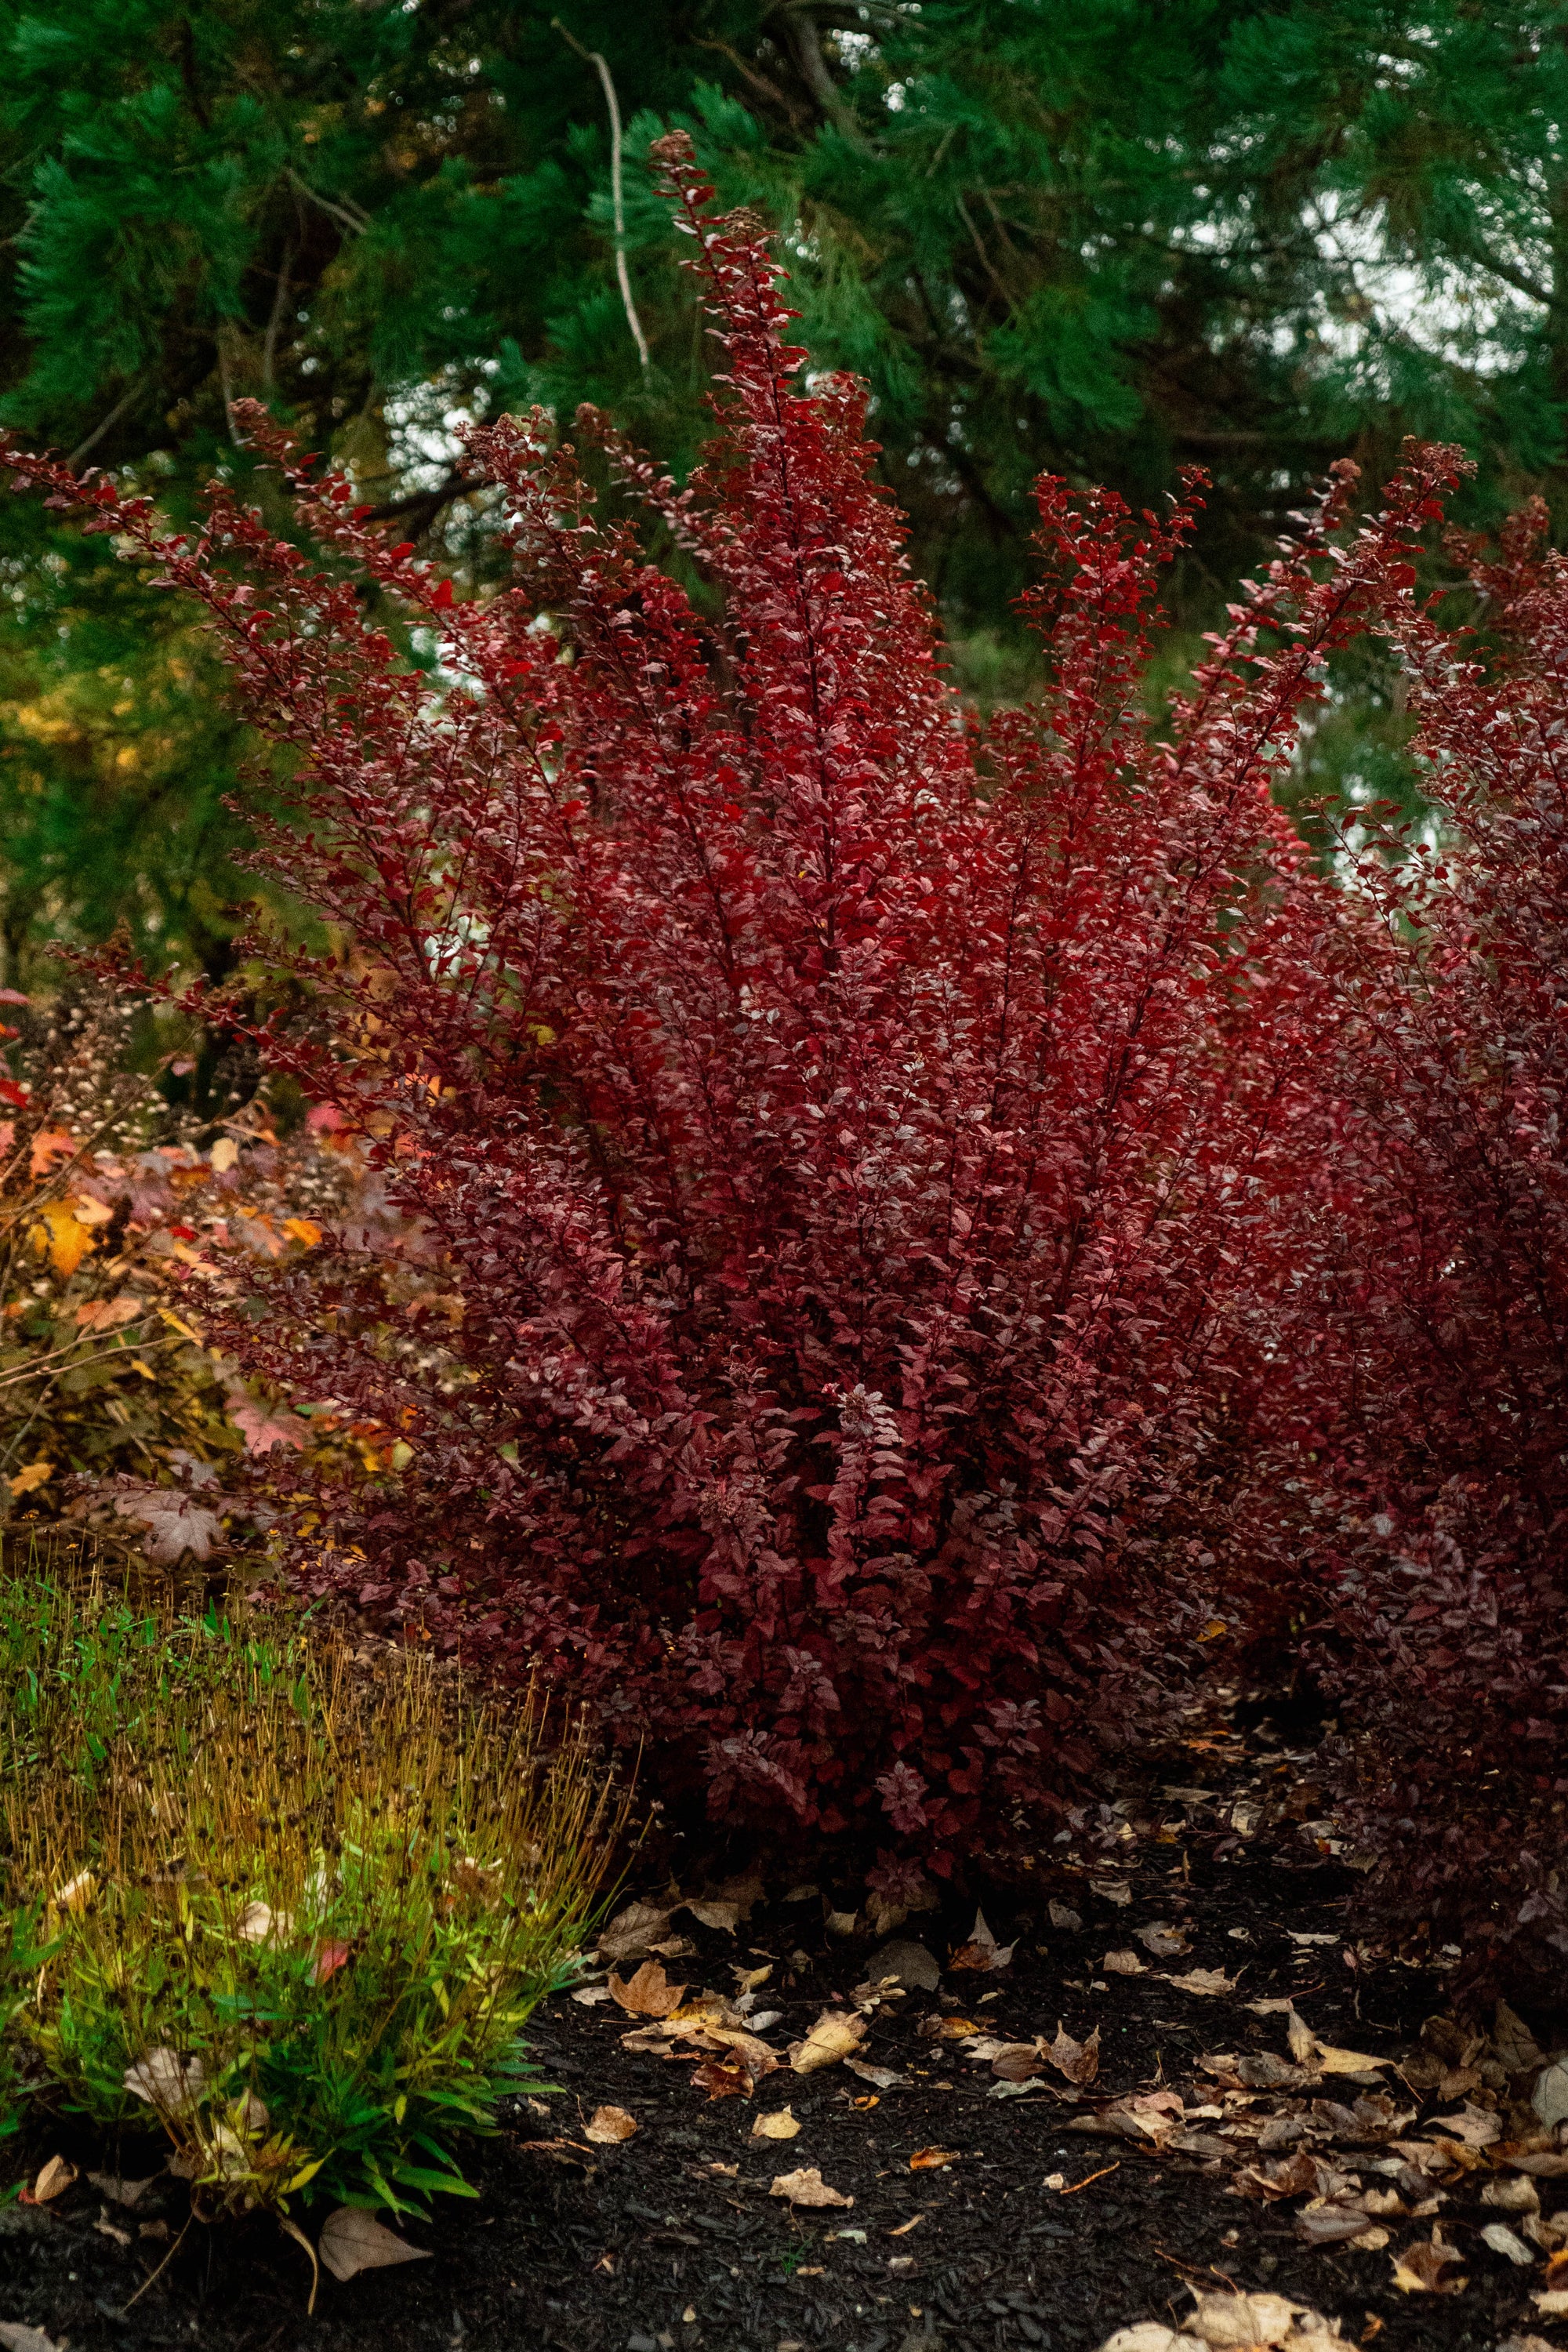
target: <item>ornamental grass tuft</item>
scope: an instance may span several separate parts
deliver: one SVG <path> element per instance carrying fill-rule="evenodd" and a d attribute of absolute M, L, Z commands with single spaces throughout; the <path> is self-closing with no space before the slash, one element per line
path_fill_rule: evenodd
<path fill-rule="evenodd" d="M 471 2194 L 456 2150 L 461 2134 L 491 2130 L 498 2100 L 534 2083 L 521 2036 L 540 1997 L 569 1979 L 595 1916 L 626 1810 L 580 1732 L 528 1704 L 499 1718 L 419 1655 L 389 1651 L 368 1664 L 249 1604 L 183 1615 L 125 1587 L 10 1573 L 0 1583 L 0 1854 L 9 1920 L 5 2044 L 32 2086 L 106 2130 L 161 2129 L 203 2215 L 313 2201 L 422 2212 L 431 2193 Z"/>

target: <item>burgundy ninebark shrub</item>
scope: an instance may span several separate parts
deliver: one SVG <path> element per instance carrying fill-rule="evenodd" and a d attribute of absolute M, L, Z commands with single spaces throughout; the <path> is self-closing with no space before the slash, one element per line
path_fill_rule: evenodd
<path fill-rule="evenodd" d="M 938 668 L 928 604 L 906 573 L 897 519 L 870 482 L 858 394 L 839 380 L 800 391 L 767 248 L 746 222 L 717 220 L 680 141 L 664 146 L 723 356 L 716 451 L 683 492 L 600 436 L 707 583 L 696 604 L 595 506 L 539 421 L 473 432 L 468 447 L 515 560 L 514 585 L 472 602 L 367 524 L 341 478 L 317 479 L 256 412 L 249 429 L 283 461 L 328 568 L 281 541 L 219 486 L 200 541 L 163 538 L 147 503 L 12 457 L 211 607 L 247 715 L 299 754 L 299 820 L 269 855 L 343 948 L 296 962 L 311 1024 L 279 1027 L 271 1053 L 373 1150 L 412 1244 L 405 1275 L 342 1234 L 331 1273 L 279 1273 L 243 1347 L 250 1370 L 402 1433 L 414 1456 L 394 1496 L 358 1516 L 338 1496 L 340 1546 L 309 1572 L 373 1612 L 504 1664 L 539 1660 L 656 1755 L 658 1785 L 725 1818 L 881 1840 L 884 1887 L 916 1853 L 944 1868 L 1070 1796 L 1143 1684 L 1206 1629 L 1211 1526 L 1230 1506 L 1248 1371 L 1236 1282 L 1279 1225 L 1272 1163 L 1304 1045 L 1299 969 L 1262 952 L 1289 898 L 1294 853 L 1269 795 L 1323 657 L 1384 599 L 1431 482 L 1417 467 L 1381 522 L 1323 565 L 1343 485 L 1258 588 L 1163 733 L 1147 724 L 1140 693 L 1157 571 L 1187 528 L 1041 485 L 1051 688 L 1041 707 L 967 733 Z M 389 603 L 427 631 L 441 667 L 415 667 L 374 615 Z"/>
<path fill-rule="evenodd" d="M 1279 1232 L 1254 1270 L 1277 1281 L 1264 1326 L 1277 1377 L 1265 1394 L 1272 1442 L 1260 1459 L 1253 1501 L 1289 1583 L 1314 1588 L 1326 1615 L 1321 1659 L 1342 1705 L 1339 1791 L 1379 1863 L 1369 1897 L 1385 1920 L 1461 1944 L 1471 1979 L 1568 1985 L 1568 561 L 1543 549 L 1544 512 L 1511 524 L 1496 562 L 1460 545 L 1495 651 L 1485 664 L 1394 576 L 1380 620 L 1404 657 L 1434 824 L 1422 840 L 1371 817 L 1344 886 L 1300 883 L 1278 952 L 1293 955 L 1320 1002 L 1302 1029 L 1312 1047 L 1277 1165 L 1295 1177 L 1277 1196 Z"/>

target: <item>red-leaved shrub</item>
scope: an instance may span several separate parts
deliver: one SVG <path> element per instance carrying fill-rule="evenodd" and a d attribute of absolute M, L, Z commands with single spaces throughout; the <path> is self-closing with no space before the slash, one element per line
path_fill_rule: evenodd
<path fill-rule="evenodd" d="M 1243 1487 L 1248 1424 L 1275 1376 L 1271 1328 L 1297 1307 L 1277 1268 L 1324 985 L 1297 940 L 1316 894 L 1269 795 L 1329 653 L 1390 601 L 1436 476 L 1417 463 L 1374 526 L 1339 545 L 1348 472 L 1244 604 L 1166 725 L 1152 727 L 1141 696 L 1157 572 L 1188 526 L 1041 484 L 1050 688 L 1038 707 L 965 730 L 846 382 L 800 388 L 768 251 L 750 224 L 716 219 L 682 141 L 662 144 L 723 358 L 716 449 L 681 491 L 584 419 L 705 583 L 694 603 L 597 509 L 542 419 L 473 432 L 468 457 L 514 558 L 513 585 L 465 601 L 250 410 L 247 427 L 285 468 L 321 559 L 281 541 L 220 484 L 200 540 L 164 537 L 148 503 L 15 453 L 8 461 L 208 604 L 248 717 L 299 757 L 298 810 L 268 855 L 338 947 L 289 961 L 307 1017 L 276 1024 L 268 1050 L 376 1159 L 392 1222 L 277 1273 L 231 1346 L 293 1398 L 398 1432 L 411 1464 L 381 1495 L 333 1497 L 338 1543 L 300 1572 L 416 1634 L 508 1666 L 542 1662 L 655 1756 L 658 1786 L 724 1819 L 882 1842 L 880 1885 L 894 1892 L 910 1854 L 950 1867 L 1071 1796 L 1147 1683 L 1206 1632 L 1215 1556 Z M 389 613 L 427 632 L 423 667 L 395 644 Z"/>
<path fill-rule="evenodd" d="M 1253 1260 L 1268 1362 L 1253 1478 L 1254 1559 L 1282 1559 L 1281 1581 L 1321 1623 L 1321 1662 L 1343 1718 L 1333 1757 L 1340 1800 L 1378 1866 L 1368 1896 L 1385 1922 L 1460 1945 L 1471 1980 L 1568 1987 L 1568 561 L 1543 549 L 1544 512 L 1532 510 L 1510 526 L 1498 560 L 1451 541 L 1479 593 L 1489 652 L 1442 625 L 1406 572 L 1391 572 L 1376 619 L 1404 659 L 1431 820 L 1415 829 L 1371 811 L 1333 880 L 1300 879 L 1274 952 L 1293 961 L 1314 1001 L 1300 1027 L 1310 1048 L 1292 1095 L 1271 1244 Z"/>

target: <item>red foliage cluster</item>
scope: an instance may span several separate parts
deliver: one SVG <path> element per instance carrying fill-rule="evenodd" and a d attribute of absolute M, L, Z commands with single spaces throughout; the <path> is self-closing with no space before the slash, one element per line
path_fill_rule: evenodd
<path fill-rule="evenodd" d="M 299 810 L 269 855 L 342 950 L 291 959 L 310 1020 L 276 1027 L 269 1050 L 375 1157 L 390 1217 L 274 1278 L 246 1357 L 293 1395 L 403 1433 L 414 1461 L 316 1579 L 423 1636 L 552 1672 L 657 1756 L 658 1785 L 727 1819 L 880 1840 L 888 1889 L 914 1853 L 942 1868 L 1071 1797 L 1144 1685 L 1204 1633 L 1222 1558 L 1258 1589 L 1324 1597 L 1373 1834 L 1426 1857 L 1408 1882 L 1426 1906 L 1477 1852 L 1458 1843 L 1456 1745 L 1521 1821 L 1544 1819 L 1563 1683 L 1556 1571 L 1563 1487 L 1562 1059 L 1563 571 L 1517 541 L 1485 586 L 1532 650 L 1489 680 L 1415 601 L 1411 557 L 1454 462 L 1418 452 L 1363 529 L 1347 526 L 1348 466 L 1157 727 L 1142 697 L 1158 573 L 1188 526 L 1040 486 L 1050 688 L 1038 707 L 965 728 L 846 382 L 801 390 L 768 251 L 748 223 L 720 220 L 680 140 L 662 147 L 723 355 L 719 443 L 684 491 L 582 419 L 703 583 L 691 599 L 598 507 L 541 419 L 473 432 L 468 454 L 515 562 L 511 585 L 466 601 L 251 411 L 325 560 L 305 556 L 219 485 L 200 541 L 162 536 L 149 504 L 14 453 L 8 460 L 208 604 L 249 717 L 299 758 Z M 1443 855 L 1368 835 L 1334 877 L 1307 864 L 1270 798 L 1329 652 L 1374 625 L 1404 649 L 1447 828 Z M 1557 1900 L 1535 1847 L 1515 1874 L 1542 1920 Z M 413 625 L 425 667 L 398 649 L 386 614 Z"/>
<path fill-rule="evenodd" d="M 1568 1778 L 1568 561 L 1543 549 L 1543 511 L 1513 522 L 1493 562 L 1475 545 L 1449 542 L 1478 590 L 1489 646 L 1486 661 L 1396 574 L 1376 618 L 1403 656 L 1430 819 L 1415 828 L 1372 812 L 1332 880 L 1300 884 L 1276 951 L 1295 961 L 1314 991 L 1311 1058 L 1295 1101 L 1264 1327 L 1273 1367 L 1254 1475 L 1254 1530 L 1300 1601 L 1304 1587 L 1327 1613 L 1321 1660 L 1342 1706 L 1339 1794 L 1379 1864 L 1371 1900 L 1385 1920 L 1460 1944 L 1475 1976 L 1568 1982 L 1568 1892 L 1563 1875 Z"/>

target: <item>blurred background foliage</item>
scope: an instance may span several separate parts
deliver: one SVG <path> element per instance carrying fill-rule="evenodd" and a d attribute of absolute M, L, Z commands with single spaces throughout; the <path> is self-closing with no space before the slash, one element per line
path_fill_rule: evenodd
<path fill-rule="evenodd" d="M 449 464 L 460 421 L 543 401 L 563 423 L 590 398 L 679 469 L 703 437 L 701 323 L 641 158 L 660 128 L 687 125 L 728 201 L 754 205 L 779 226 L 812 362 L 867 376 L 884 473 L 910 518 L 913 560 L 937 593 L 958 681 L 988 702 L 1026 693 L 1036 661 L 1012 603 L 1029 573 L 1030 479 L 1044 467 L 1152 503 L 1194 463 L 1215 478 L 1202 532 L 1171 586 L 1176 653 L 1191 650 L 1327 464 L 1352 454 L 1375 476 L 1408 431 L 1463 440 L 1479 462 L 1467 520 L 1484 523 L 1536 489 L 1563 512 L 1568 369 L 1568 0 L 0 0 L 0 417 L 30 439 L 140 478 L 179 515 L 215 467 L 244 471 L 226 403 L 257 394 L 345 461 L 388 522 L 464 571 L 489 560 Z M 16 500 L 0 525 L 0 984 L 26 985 L 47 941 L 100 939 L 121 919 L 153 958 L 223 969 L 246 894 L 243 817 L 225 803 L 262 791 L 198 628 L 90 541 Z M 1343 670 L 1301 761 L 1302 793 L 1406 791 L 1400 701 L 1387 669 L 1363 653 Z M 606 96 L 593 52 L 603 58 L 626 124 L 626 303 L 617 281 Z"/>

